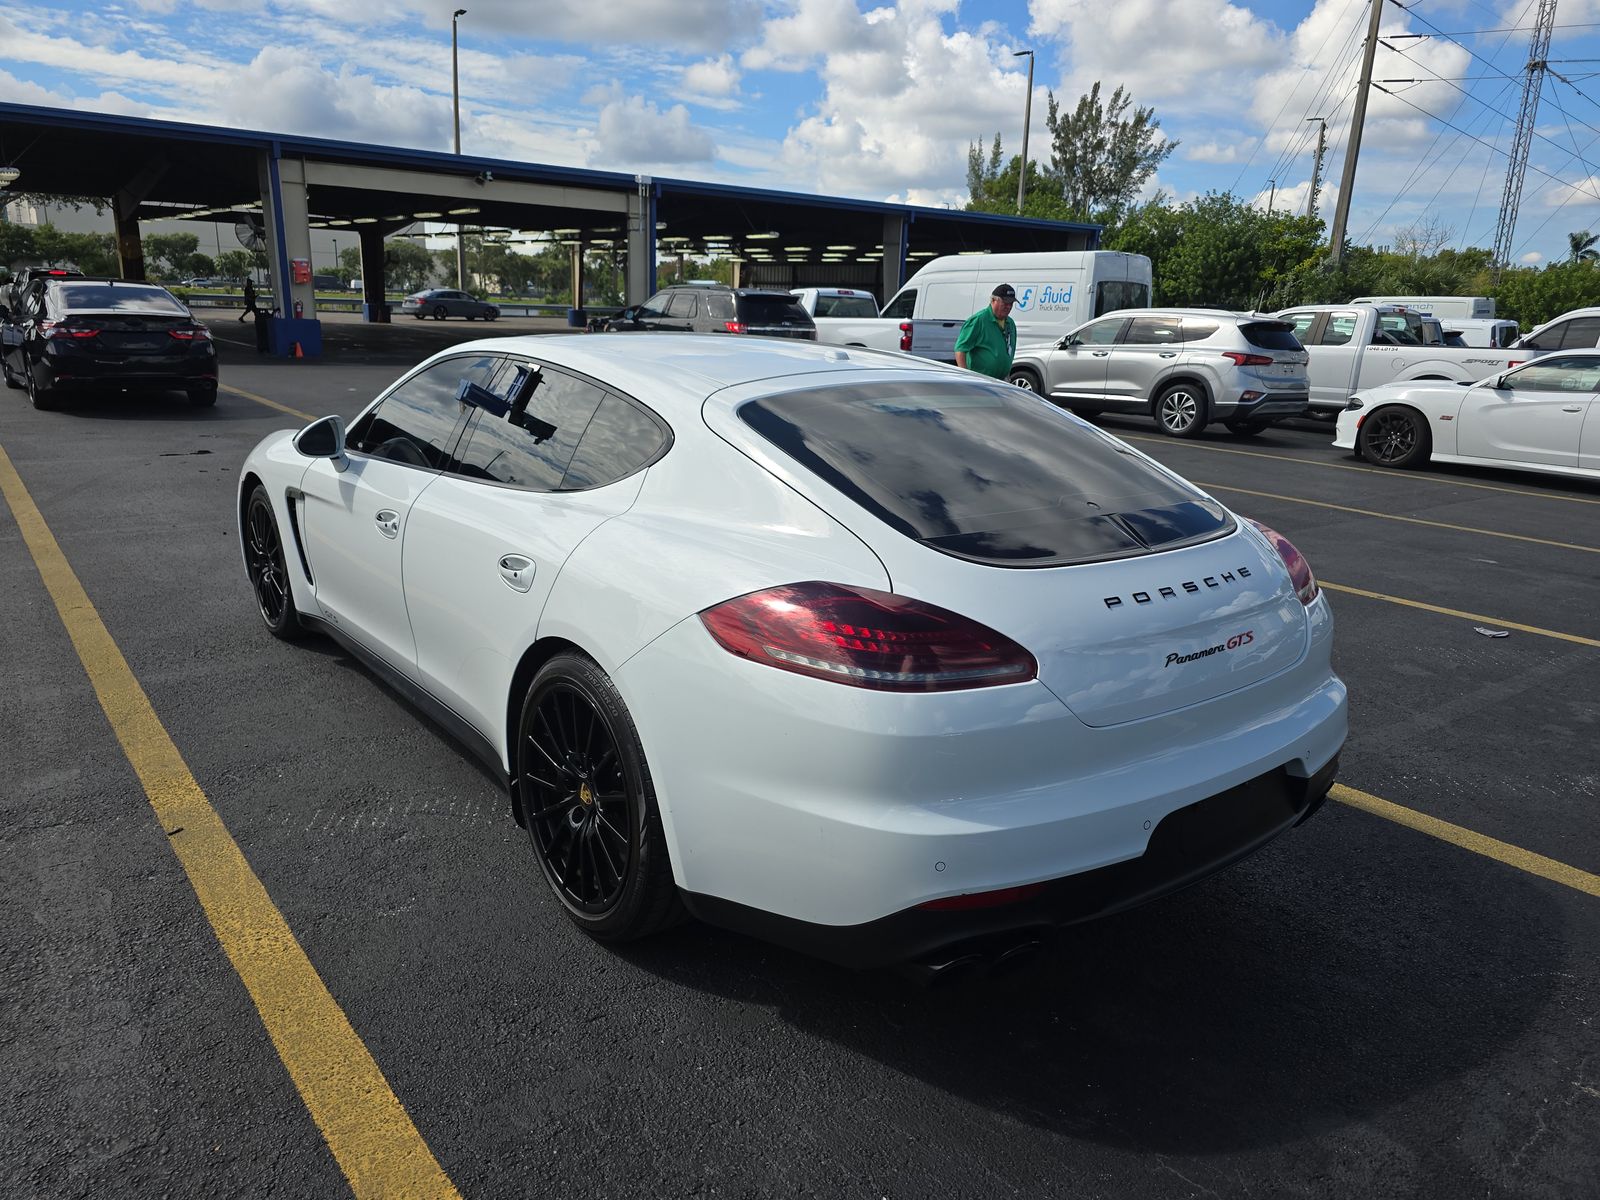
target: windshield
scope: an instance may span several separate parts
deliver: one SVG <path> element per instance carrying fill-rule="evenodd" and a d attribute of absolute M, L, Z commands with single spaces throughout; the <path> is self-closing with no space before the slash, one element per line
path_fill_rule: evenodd
<path fill-rule="evenodd" d="M 157 287 L 117 284 L 73 283 L 59 285 L 59 294 L 63 308 L 74 311 L 110 311 L 127 310 L 156 311 L 186 316 L 188 310 L 167 292 Z"/>
<path fill-rule="evenodd" d="M 1145 461 L 1114 439 L 1016 387 L 972 381 L 921 381 L 913 383 L 865 383 L 778 394 L 745 403 L 737 412 L 741 420 L 804 467 L 897 530 L 941 552 L 979 562 L 1014 567 L 1047 566 L 1138 555 L 1220 535 L 1233 527 L 1221 506 Z"/>
<path fill-rule="evenodd" d="M 818 295 L 815 307 L 817 317 L 850 318 L 876 318 L 878 314 L 877 306 L 870 296 L 860 295 L 842 296 Z"/>

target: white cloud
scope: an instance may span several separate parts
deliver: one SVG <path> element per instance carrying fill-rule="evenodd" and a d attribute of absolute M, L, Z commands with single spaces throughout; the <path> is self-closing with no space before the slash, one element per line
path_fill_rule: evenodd
<path fill-rule="evenodd" d="M 681 104 L 662 111 L 639 95 L 608 102 L 599 113 L 597 142 L 589 155 L 589 165 L 606 170 L 627 170 L 645 166 L 705 162 L 713 159 L 715 143 L 707 131 L 692 124 L 687 109 Z"/>
<path fill-rule="evenodd" d="M 473 30 L 490 30 L 518 36 L 583 44 L 620 44 L 681 47 L 703 52 L 724 50 L 756 34 L 761 20 L 760 0 L 540 0 L 536 5 L 525 0 L 474 0 L 462 25 L 469 21 Z M 448 27 L 450 7 L 409 1 L 434 24 Z"/>
<path fill-rule="evenodd" d="M 1519 261 L 1524 264 L 1531 266 L 1536 265 L 1544 260 L 1545 256 L 1541 252 L 1535 251 L 1530 251 L 1520 257 Z"/>
<path fill-rule="evenodd" d="M 1181 147 L 1182 157 L 1190 161 L 1212 164 L 1229 164 L 1244 161 L 1248 154 L 1248 147 L 1252 139 L 1242 139 L 1224 144 L 1213 141 L 1196 144 L 1185 141 Z"/>
<path fill-rule="evenodd" d="M 706 107 L 731 110 L 741 107 L 739 98 L 741 74 L 728 53 L 713 59 L 707 59 L 692 63 L 682 69 L 680 81 L 684 97 L 691 102 Z"/>

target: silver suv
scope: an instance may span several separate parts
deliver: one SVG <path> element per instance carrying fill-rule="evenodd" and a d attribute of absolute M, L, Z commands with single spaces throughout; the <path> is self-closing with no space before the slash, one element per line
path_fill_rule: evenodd
<path fill-rule="evenodd" d="M 1036 392 L 1081 416 L 1102 412 L 1150 414 L 1171 437 L 1195 438 L 1214 419 L 1239 436 L 1255 435 L 1277 421 L 1309 414 L 1308 355 L 1287 321 L 1213 309 L 1135 309 L 1108 313 L 1072 331 L 1058 342 L 1019 347 L 1009 378 L 1013 384 Z"/>

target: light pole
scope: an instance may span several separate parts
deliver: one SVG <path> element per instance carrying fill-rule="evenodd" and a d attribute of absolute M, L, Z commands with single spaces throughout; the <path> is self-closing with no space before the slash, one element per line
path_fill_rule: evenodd
<path fill-rule="evenodd" d="M 1029 50 L 1014 52 L 1013 57 L 1027 56 L 1029 60 L 1026 102 L 1017 198 L 1017 214 L 1022 214 L 1025 192 L 1029 129 L 1031 122 L 1031 104 L 1034 64 L 1034 51 Z"/>
<path fill-rule="evenodd" d="M 1275 201 L 1276 179 L 1271 179 L 1269 182 L 1270 188 L 1267 210 L 1268 216 L 1272 213 Z"/>
<path fill-rule="evenodd" d="M 458 59 L 458 25 L 459 17 L 466 14 L 466 9 L 456 9 L 452 16 L 452 85 L 454 128 L 454 152 L 459 156 L 461 152 L 459 102 Z M 458 222 L 456 251 L 458 288 L 465 291 L 465 253 L 463 231 L 464 226 Z"/>

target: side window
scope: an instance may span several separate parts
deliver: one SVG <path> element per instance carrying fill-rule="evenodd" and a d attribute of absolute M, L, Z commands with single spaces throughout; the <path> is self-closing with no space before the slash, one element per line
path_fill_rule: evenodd
<path fill-rule="evenodd" d="M 1073 336 L 1072 341 L 1087 345 L 1109 345 L 1115 342 L 1119 334 L 1128 323 L 1128 318 L 1117 317 L 1095 322 L 1078 330 Z"/>
<path fill-rule="evenodd" d="M 603 486 L 629 476 L 655 458 L 667 443 L 666 431 L 658 421 L 633 403 L 608 393 L 585 430 L 561 483 L 562 490 L 579 490 Z"/>
<path fill-rule="evenodd" d="M 1326 346 L 1346 345 L 1352 340 L 1358 323 L 1358 314 L 1354 312 L 1335 312 L 1329 314 L 1326 326 L 1318 344 Z"/>
<path fill-rule="evenodd" d="M 1562 349 L 1575 348 L 1593 348 L 1600 340 L 1600 318 L 1590 317 L 1575 318 L 1566 323 L 1564 335 L 1557 347 Z"/>
<path fill-rule="evenodd" d="M 1508 376 L 1505 381 L 1506 386 L 1518 391 L 1591 394 L 1600 389 L 1600 363 L 1593 358 L 1552 356 L 1540 360 Z"/>
<path fill-rule="evenodd" d="M 1185 342 L 1191 342 L 1203 340 L 1210 337 L 1217 332 L 1219 326 L 1216 322 L 1197 318 L 1183 318 L 1182 325 L 1181 339 Z"/>
<path fill-rule="evenodd" d="M 346 440 L 351 450 L 431 470 L 442 470 L 452 465 L 448 456 L 459 425 L 468 410 L 455 397 L 463 378 L 487 387 L 503 362 L 495 355 L 466 355 L 442 360 L 401 384 L 353 426 Z"/>
<path fill-rule="evenodd" d="M 704 297 L 708 315 L 712 320 L 727 321 L 735 320 L 734 298 L 731 294 L 718 292 L 708 294 Z"/>
<path fill-rule="evenodd" d="M 691 292 L 678 292 L 671 295 L 667 309 L 667 315 L 673 318 L 684 319 L 692 319 L 696 312 L 696 296 Z"/>
<path fill-rule="evenodd" d="M 910 288 L 902 291 L 891 300 L 889 305 L 881 313 L 881 317 L 905 320 L 912 318 L 917 292 L 917 288 Z"/>
<path fill-rule="evenodd" d="M 1122 341 L 1123 345 L 1170 345 L 1182 341 L 1180 319 L 1168 317 L 1140 316 L 1132 319 Z"/>
<path fill-rule="evenodd" d="M 1317 318 L 1318 314 L 1313 312 L 1307 313 L 1292 313 L 1284 314 L 1280 319 L 1291 323 L 1294 327 L 1293 332 L 1296 338 L 1304 345 L 1313 344 L 1310 337 L 1310 331 Z"/>
<path fill-rule="evenodd" d="M 974 299 L 975 287 L 971 281 L 959 282 L 936 282 L 926 285 L 923 309 L 924 316 L 932 318 L 964 320 L 980 307 L 986 306 L 988 302 L 987 295 L 981 302 Z"/>
<path fill-rule="evenodd" d="M 1149 307 L 1149 288 L 1147 284 L 1122 281 L 1104 281 L 1096 284 L 1094 310 L 1093 316 L 1120 309 Z"/>
<path fill-rule="evenodd" d="M 539 491 L 558 491 L 580 439 L 606 394 L 598 386 L 545 366 L 527 409 L 528 415 L 555 426 L 556 433 L 540 442 L 530 431 L 488 411 L 479 411 L 472 424 L 458 470 L 465 476 Z"/>
<path fill-rule="evenodd" d="M 651 296 L 639 309 L 637 314 L 641 317 L 660 317 L 666 315 L 666 306 L 670 297 L 669 293 L 661 292 Z"/>

